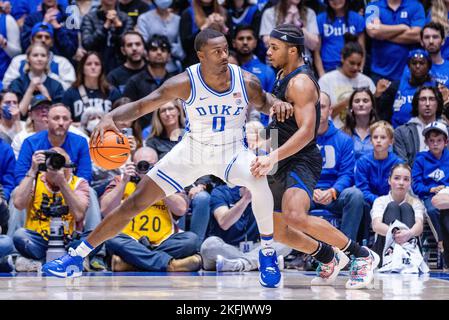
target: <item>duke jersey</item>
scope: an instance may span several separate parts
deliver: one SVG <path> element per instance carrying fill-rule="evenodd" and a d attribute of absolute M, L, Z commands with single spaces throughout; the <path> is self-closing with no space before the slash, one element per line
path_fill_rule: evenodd
<path fill-rule="evenodd" d="M 229 90 L 222 92 L 217 92 L 208 86 L 202 77 L 200 64 L 196 64 L 186 69 L 190 79 L 191 93 L 188 99 L 183 103 L 186 116 L 186 132 L 190 135 L 193 140 L 206 144 L 213 145 L 221 145 L 244 140 L 245 138 L 245 127 L 248 99 L 244 83 L 242 71 L 238 66 L 230 64 L 228 66 L 230 72 L 231 82 Z"/>

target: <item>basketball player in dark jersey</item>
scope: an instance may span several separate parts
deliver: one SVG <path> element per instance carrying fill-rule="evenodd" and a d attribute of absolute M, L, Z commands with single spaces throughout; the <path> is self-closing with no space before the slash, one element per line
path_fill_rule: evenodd
<path fill-rule="evenodd" d="M 353 258 L 350 271 L 350 278 L 346 284 L 346 289 L 355 289 L 372 287 L 374 270 L 380 261 L 378 255 L 348 238 L 324 219 L 308 215 L 315 187 L 320 177 L 322 165 L 322 159 L 320 151 L 316 144 L 316 138 L 320 120 L 320 90 L 311 70 L 304 62 L 302 55 L 304 51 L 304 37 L 302 31 L 293 25 L 286 24 L 276 27 L 271 33 L 267 55 L 273 66 L 280 69 L 273 93 L 277 98 L 293 105 L 293 116 L 286 119 L 277 119 L 275 115 L 269 127 L 272 140 L 277 139 L 273 133 L 277 133 L 279 147 L 266 156 L 257 157 L 252 164 L 252 174 L 257 177 L 268 174 L 277 163 L 277 171 L 268 178 L 275 202 L 274 227 L 274 236 L 276 240 L 298 250 L 313 256 L 320 262 L 317 271 L 317 277 L 312 280 L 312 285 L 328 285 L 334 283 L 339 272 L 350 260 L 349 255 Z"/>

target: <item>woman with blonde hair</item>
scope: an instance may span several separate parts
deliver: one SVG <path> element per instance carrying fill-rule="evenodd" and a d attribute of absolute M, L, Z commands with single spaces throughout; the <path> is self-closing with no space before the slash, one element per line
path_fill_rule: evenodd
<path fill-rule="evenodd" d="M 13 92 L 17 94 L 20 100 L 19 107 L 22 118 L 26 118 L 26 117 L 30 103 L 34 95 L 38 94 L 42 94 L 54 103 L 61 101 L 64 90 L 60 82 L 50 77 L 50 71 L 48 65 L 50 54 L 49 50 L 45 45 L 40 42 L 36 42 L 28 47 L 26 52 L 27 60 L 24 74 L 13 81 L 10 85 L 9 89 Z"/>
<path fill-rule="evenodd" d="M 152 118 L 152 126 L 150 135 L 145 145 L 154 149 L 155 149 L 158 154 L 159 160 L 163 157 L 178 143 L 184 133 L 185 117 L 180 101 L 172 101 L 160 107 L 155 113 Z"/>

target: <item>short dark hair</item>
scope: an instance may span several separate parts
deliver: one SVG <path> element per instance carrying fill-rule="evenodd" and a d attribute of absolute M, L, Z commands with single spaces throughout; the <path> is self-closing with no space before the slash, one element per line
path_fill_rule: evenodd
<path fill-rule="evenodd" d="M 341 52 L 343 59 L 346 59 L 355 53 L 359 54 L 363 57 L 364 56 L 364 52 L 362 47 L 358 41 L 358 37 L 348 32 L 344 34 L 344 46 Z"/>
<path fill-rule="evenodd" d="M 72 113 L 70 107 L 69 107 L 63 103 L 61 102 L 57 102 L 52 104 L 49 107 L 48 111 L 49 111 L 54 108 L 59 107 L 63 107 L 68 110 L 71 116 L 72 119 Z"/>
<path fill-rule="evenodd" d="M 257 41 L 257 36 L 255 31 L 253 27 L 251 25 L 245 24 L 241 24 L 236 27 L 233 33 L 233 39 L 236 39 L 239 32 L 244 31 L 251 31 L 253 35 L 256 39 Z"/>
<path fill-rule="evenodd" d="M 276 27 L 274 28 L 280 32 L 284 33 L 291 36 L 303 38 L 305 36 L 304 35 L 301 29 L 296 26 L 292 24 L 283 24 Z M 298 56 L 302 58 L 302 56 L 305 51 L 304 45 L 292 45 L 292 46 L 297 48 L 298 52 Z"/>
<path fill-rule="evenodd" d="M 128 30 L 130 31 L 125 32 L 121 38 L 120 40 L 122 48 L 123 47 L 125 46 L 125 37 L 128 35 L 135 35 L 140 37 L 142 41 L 142 42 L 145 46 L 145 41 L 141 33 L 138 32 L 133 30 Z"/>
<path fill-rule="evenodd" d="M 419 113 L 419 97 L 422 91 L 425 90 L 431 90 L 434 94 L 436 98 L 437 102 L 437 106 L 436 117 L 437 119 L 441 117 L 443 110 L 443 108 L 444 104 L 442 95 L 439 89 L 435 86 L 433 86 L 423 85 L 417 89 L 413 97 L 412 104 L 412 111 L 411 113 L 413 117 L 418 117 Z"/>
<path fill-rule="evenodd" d="M 425 29 L 428 28 L 433 29 L 439 31 L 442 39 L 444 40 L 445 38 L 445 33 L 444 26 L 441 24 L 437 22 L 432 21 L 428 23 L 421 29 L 420 34 L 420 39 L 422 40 L 423 38 L 423 34 Z"/>
<path fill-rule="evenodd" d="M 200 51 L 203 46 L 207 44 L 208 40 L 220 37 L 225 37 L 223 36 L 225 35 L 220 32 L 213 29 L 207 28 L 197 34 L 194 41 L 194 48 L 196 52 Z"/>
<path fill-rule="evenodd" d="M 168 52 L 171 52 L 171 46 L 170 42 L 166 36 L 158 34 L 154 34 L 151 38 L 149 38 L 146 44 L 146 48 L 148 51 L 151 47 L 164 48 L 168 50 Z"/>
<path fill-rule="evenodd" d="M 13 94 L 18 98 L 19 102 L 20 100 L 18 96 L 17 93 L 9 89 L 4 89 L 0 91 L 0 101 L 4 101 L 3 100 L 6 94 L 11 93 L 9 94 Z"/>

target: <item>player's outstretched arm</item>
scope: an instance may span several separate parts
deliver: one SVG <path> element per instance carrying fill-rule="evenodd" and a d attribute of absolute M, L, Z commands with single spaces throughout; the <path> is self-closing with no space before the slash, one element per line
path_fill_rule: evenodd
<path fill-rule="evenodd" d="M 120 132 L 115 124 L 120 121 L 133 121 L 146 114 L 153 112 L 162 105 L 178 98 L 183 100 L 187 100 L 190 94 L 190 80 L 186 71 L 167 80 L 157 89 L 142 99 L 128 103 L 117 108 L 105 115 L 99 124 L 97 125 L 92 134 L 93 142 L 100 136 L 102 140 L 105 131 L 112 130 L 118 133 Z"/>
<path fill-rule="evenodd" d="M 289 103 L 281 101 L 275 97 L 271 94 L 264 91 L 258 78 L 254 75 L 248 72 L 242 70 L 246 88 L 247 88 L 248 97 L 250 104 L 254 106 L 257 111 L 267 114 L 270 114 L 271 110 L 275 113 L 279 121 L 283 121 L 293 115 L 293 107 Z"/>

